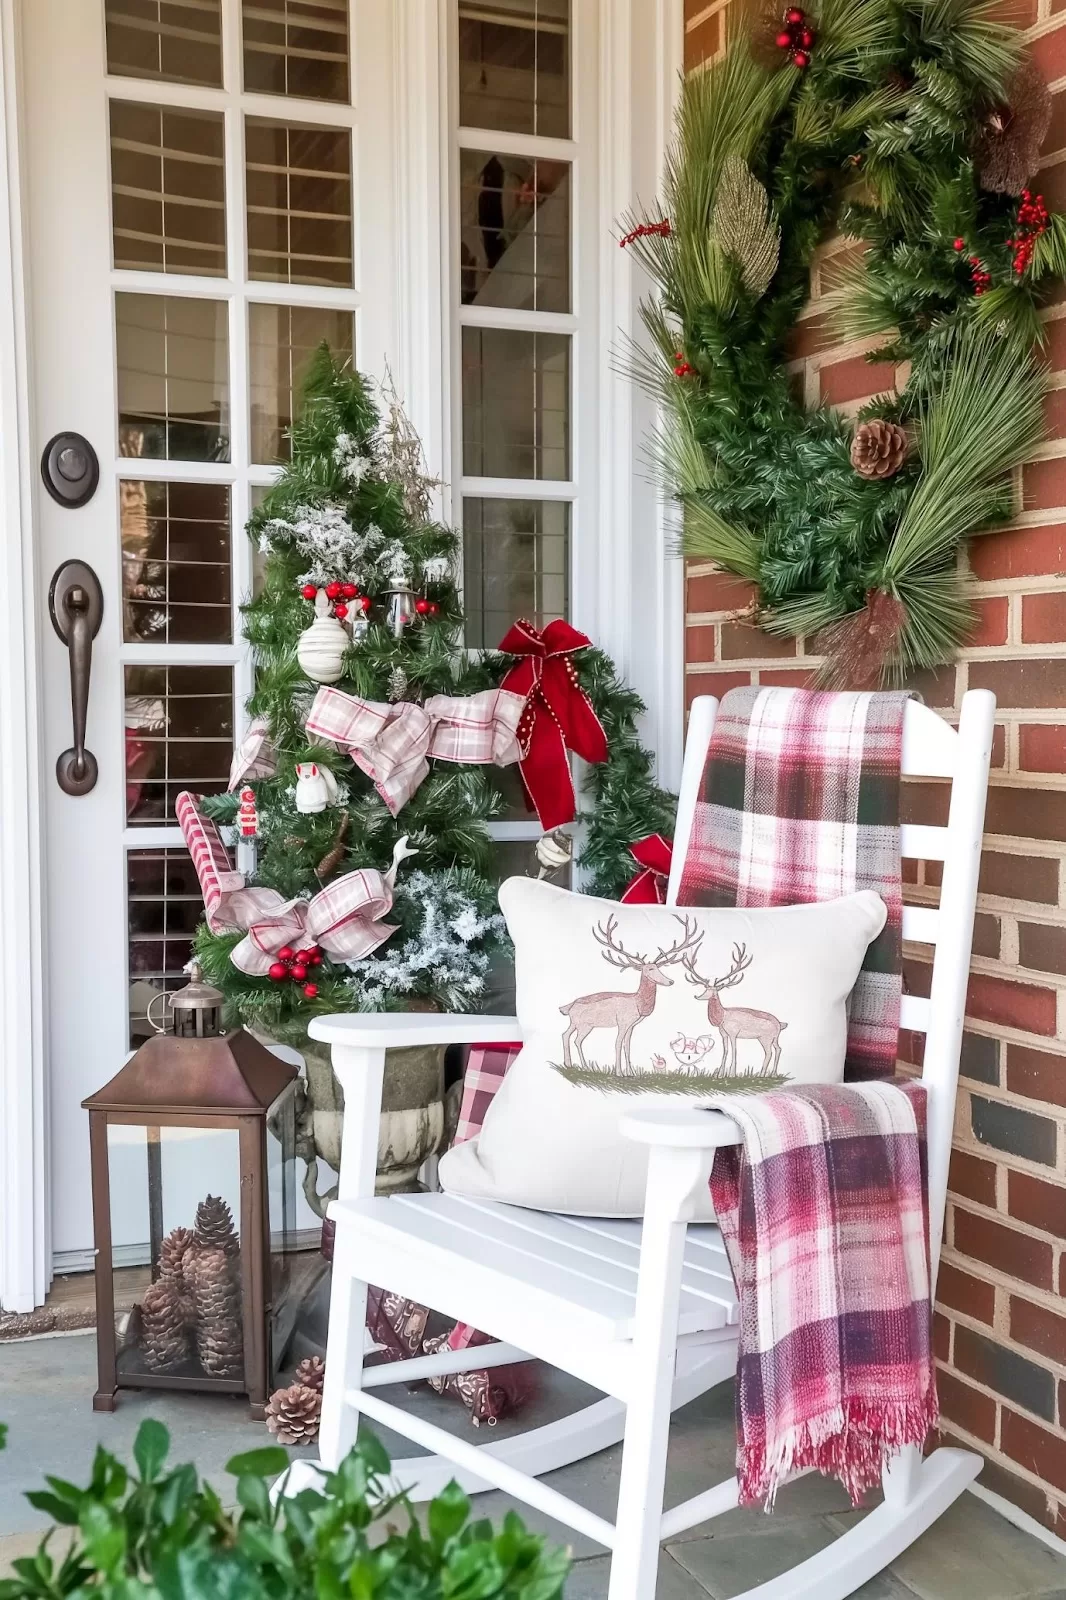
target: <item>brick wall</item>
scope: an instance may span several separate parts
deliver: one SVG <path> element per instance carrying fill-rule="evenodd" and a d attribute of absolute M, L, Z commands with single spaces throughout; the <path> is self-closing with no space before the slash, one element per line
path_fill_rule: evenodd
<path fill-rule="evenodd" d="M 968 555 L 979 609 L 979 631 L 958 663 L 914 685 L 950 719 L 968 687 L 993 689 L 999 708 L 983 862 L 936 1328 L 945 1433 L 987 1456 L 982 1481 L 1066 1538 L 1066 1187 L 1066 296 L 1046 313 L 1052 388 L 1047 398 L 1048 441 L 1019 477 L 1017 515 L 1010 529 L 974 540 Z M 743 619 L 749 586 L 705 564 L 690 563 L 687 580 L 686 699 L 745 683 L 804 684 L 814 660 L 801 644 L 770 639 Z M 821 252 L 812 269 L 812 294 L 793 343 L 794 366 L 810 402 L 824 399 L 849 412 L 894 383 L 894 372 L 865 363 L 861 343 L 825 348 L 825 311 L 846 246 L 834 241 Z M 1028 37 L 1054 94 L 1055 109 L 1038 186 L 1050 203 L 1066 210 L 1066 14 L 1057 0 L 1029 0 Z M 695 71 L 720 48 L 721 6 L 686 0 L 686 66 Z M 931 785 L 907 796 L 912 817 L 942 821 L 943 791 Z M 907 893 L 917 902 L 936 903 L 937 873 L 931 864 L 918 869 Z M 928 949 L 908 951 L 908 984 L 918 992 L 928 977 Z M 903 1058 L 918 1061 L 919 1043 L 904 1037 Z"/>

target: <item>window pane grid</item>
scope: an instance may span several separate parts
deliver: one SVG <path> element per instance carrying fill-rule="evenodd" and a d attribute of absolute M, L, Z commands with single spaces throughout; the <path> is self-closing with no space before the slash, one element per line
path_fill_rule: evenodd
<path fill-rule="evenodd" d="M 464 150 L 460 153 L 460 295 L 462 304 L 569 313 L 570 308 L 570 166 L 567 162 Z"/>
<path fill-rule="evenodd" d="M 212 87 L 222 87 L 221 0 L 105 0 L 107 71 L 115 75 L 155 79 L 185 84 Z"/>
<path fill-rule="evenodd" d="M 227 306 L 224 301 L 178 296 L 160 296 L 119 292 L 116 296 L 116 325 L 118 364 L 119 446 L 121 456 L 220 461 L 229 460 L 229 378 Z"/>
<path fill-rule="evenodd" d="M 518 0 L 504 8 L 490 0 L 459 0 L 459 75 L 460 125 L 558 137 L 570 136 L 570 0 Z"/>
<path fill-rule="evenodd" d="M 249 277 L 253 279 L 353 287 L 350 131 L 275 122 L 250 116 L 246 120 L 246 192 Z"/>
<path fill-rule="evenodd" d="M 156 995 L 176 989 L 184 983 L 183 968 L 191 957 L 194 933 L 202 913 L 202 896 L 190 855 L 183 848 L 135 849 L 127 852 L 127 897 L 130 1045 L 135 1048 L 154 1032 L 147 1020 L 147 1008 Z M 154 1007 L 153 1015 L 158 1022 L 161 1006 Z"/>
<path fill-rule="evenodd" d="M 230 549 L 230 492 L 228 486 L 126 479 L 119 486 L 123 568 L 123 642 L 150 643 L 231 643 L 232 637 Z"/>
<path fill-rule="evenodd" d="M 348 0 L 243 0 L 244 90 L 343 103 L 350 101 L 349 78 Z"/>
<path fill-rule="evenodd" d="M 219 113 L 177 110 L 112 99 L 110 106 L 113 238 L 114 267 L 224 277 L 226 272 L 224 144 L 223 116 Z"/>
<path fill-rule="evenodd" d="M 173 665 L 125 666 L 125 689 L 127 822 L 138 825 L 175 821 L 174 802 L 178 792 L 186 788 L 203 795 L 225 791 L 233 746 L 233 668 L 229 666 Z"/>

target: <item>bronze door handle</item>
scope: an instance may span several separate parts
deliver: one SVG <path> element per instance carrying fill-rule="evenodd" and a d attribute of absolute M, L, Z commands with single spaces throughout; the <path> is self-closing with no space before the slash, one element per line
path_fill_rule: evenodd
<path fill-rule="evenodd" d="M 92 642 L 99 631 L 103 614 L 103 594 L 99 580 L 91 567 L 77 559 L 61 564 L 53 576 L 49 594 L 49 612 L 57 635 L 68 646 L 70 671 L 73 730 L 73 746 L 57 758 L 56 773 L 58 784 L 67 795 L 76 796 L 88 795 L 98 780 L 98 764 L 93 754 L 85 747 L 86 725 L 92 657 Z"/>

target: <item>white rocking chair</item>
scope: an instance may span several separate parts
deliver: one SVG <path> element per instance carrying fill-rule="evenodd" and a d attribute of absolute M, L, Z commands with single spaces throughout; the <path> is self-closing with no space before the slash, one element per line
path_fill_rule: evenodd
<path fill-rule="evenodd" d="M 735 1371 L 738 1312 L 732 1282 L 717 1227 L 688 1224 L 719 1145 L 738 1142 L 737 1127 L 721 1113 L 693 1108 L 634 1111 L 624 1121 L 627 1135 L 650 1146 L 644 1223 L 570 1218 L 436 1193 L 375 1199 L 374 1188 L 384 1053 L 391 1046 L 514 1039 L 514 1017 L 391 1015 L 343 1015 L 312 1022 L 311 1035 L 328 1043 L 345 1096 L 346 1122 L 338 1198 L 331 1207 L 336 1233 L 320 1465 L 332 1469 L 355 1443 L 360 1414 L 413 1440 L 431 1454 L 395 1462 L 395 1471 L 416 1498 L 430 1497 L 453 1476 L 470 1492 L 496 1487 L 611 1549 L 610 1600 L 653 1600 L 660 1542 L 735 1507 L 735 1478 L 664 1511 L 663 1492 L 671 1411 L 729 1377 Z M 905 710 L 903 772 L 952 780 L 948 826 L 903 826 L 903 856 L 944 862 L 940 909 L 905 908 L 904 938 L 936 946 L 930 998 L 903 997 L 901 1026 L 926 1034 L 922 1080 L 928 1088 L 929 1215 L 934 1279 L 940 1251 L 995 702 L 990 692 L 966 694 L 957 731 L 916 701 Z M 916 1448 L 903 1451 L 884 1473 L 884 1502 L 828 1547 L 781 1576 L 746 1592 L 742 1600 L 842 1600 L 896 1558 L 948 1508 L 979 1472 L 982 1459 L 968 1452 L 942 1447 L 923 1460 Z M 380 1398 L 381 1387 L 535 1357 L 578 1377 L 606 1396 L 578 1413 L 507 1439 L 476 1446 Z M 490 1333 L 499 1343 L 364 1369 L 364 1328 L 368 1283 L 379 1284 Z M 624 1440 L 616 1520 L 612 1525 L 538 1480 L 542 1474 L 603 1449 Z M 706 696 L 693 704 L 667 902 L 675 905 L 717 701 Z M 315 1479 L 314 1463 L 296 1462 L 285 1485 L 289 1493 Z"/>

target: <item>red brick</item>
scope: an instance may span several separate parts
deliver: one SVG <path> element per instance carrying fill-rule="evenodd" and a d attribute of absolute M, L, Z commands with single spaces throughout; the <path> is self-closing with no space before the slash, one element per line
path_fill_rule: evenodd
<path fill-rule="evenodd" d="M 949 1188 L 954 1193 L 991 1208 L 996 1207 L 996 1168 L 994 1163 L 955 1148 L 951 1153 L 949 1176 Z"/>
<path fill-rule="evenodd" d="M 759 669 L 759 681 L 761 687 L 772 686 L 806 688 L 811 686 L 814 673 L 813 669 L 791 671 L 778 669 Z"/>
<path fill-rule="evenodd" d="M 1058 901 L 1059 863 L 1054 858 L 1006 854 L 986 849 L 982 855 L 979 882 L 979 892 L 990 896 L 1031 901 L 1038 904 L 1055 905 Z"/>
<path fill-rule="evenodd" d="M 788 360 L 797 360 L 817 354 L 825 350 L 834 342 L 836 335 L 830 318 L 825 314 L 804 318 L 795 325 L 786 342 L 786 356 Z"/>
<path fill-rule="evenodd" d="M 949 783 L 919 782 L 904 780 L 901 791 L 901 815 L 903 821 L 942 827 L 947 823 L 951 789 Z"/>
<path fill-rule="evenodd" d="M 1021 922 L 1018 929 L 1019 937 L 1019 962 L 1022 967 L 1050 973 L 1066 974 L 1066 927 Z"/>
<path fill-rule="evenodd" d="M 1008 1043 L 1007 1051 L 1006 1087 L 1012 1093 L 1052 1105 L 1066 1106 L 1066 1058 L 1037 1050 L 1027 1046 Z"/>
<path fill-rule="evenodd" d="M 943 1416 L 971 1435 L 991 1444 L 995 1442 L 997 1402 L 964 1382 L 950 1372 L 940 1367 L 937 1374 L 937 1387 Z"/>
<path fill-rule="evenodd" d="M 1039 1424 L 1004 1407 L 1002 1421 L 1001 1448 L 1012 1460 L 1045 1482 L 1062 1491 L 1066 1491 L 1066 1438 L 1053 1434 Z"/>
<path fill-rule="evenodd" d="M 1053 525 L 1026 527 L 988 534 L 972 540 L 969 546 L 969 562 L 974 575 L 982 581 L 1029 576 L 1066 575 L 1066 525 Z M 1066 365 L 1066 318 L 1059 323 L 1048 325 L 1062 330 L 1063 364 Z"/>
<path fill-rule="evenodd" d="M 1055 991 L 1032 984 L 1018 983 L 985 974 L 972 974 L 968 985 L 966 1011 L 968 1016 L 987 1022 L 1053 1037 L 1056 1033 L 1057 999 Z"/>
<path fill-rule="evenodd" d="M 994 1286 L 976 1278 L 949 1262 L 941 1262 L 937 1280 L 937 1302 L 948 1306 L 974 1319 L 991 1325 L 994 1319 L 995 1303 L 995 1291 Z"/>
<path fill-rule="evenodd" d="M 685 685 L 685 695 L 686 709 L 690 706 L 693 699 L 701 695 L 713 695 L 719 698 L 734 687 L 748 686 L 752 680 L 749 672 L 708 672 L 686 674 Z"/>
<path fill-rule="evenodd" d="M 1007 643 L 1009 602 L 1006 596 L 996 596 L 975 601 L 976 625 L 968 644 L 981 647 L 1001 645 Z"/>
<path fill-rule="evenodd" d="M 993 731 L 993 739 L 991 759 L 991 766 L 996 769 L 1005 766 L 1006 748 L 1006 730 L 1004 724 L 996 724 Z"/>
<path fill-rule="evenodd" d="M 778 638 L 751 624 L 742 622 L 727 622 L 722 625 L 722 660 L 759 660 L 775 658 L 796 657 L 796 640 Z"/>
<path fill-rule="evenodd" d="M 989 788 L 984 828 L 987 833 L 1030 839 L 1066 840 L 1066 799 L 1060 791 L 995 785 Z"/>
<path fill-rule="evenodd" d="M 903 686 L 917 695 L 928 705 L 936 709 L 950 709 L 956 705 L 957 675 L 954 663 L 937 668 L 914 672 L 906 677 Z"/>
<path fill-rule="evenodd" d="M 933 1346 L 935 1358 L 946 1363 L 950 1360 L 951 1336 L 951 1325 L 948 1319 L 940 1312 L 934 1312 L 933 1319 Z"/>
<path fill-rule="evenodd" d="M 975 916 L 972 950 L 974 954 L 993 959 L 999 959 L 1001 948 L 1001 927 L 999 919 L 992 914 L 979 912 Z"/>
<path fill-rule="evenodd" d="M 1024 659 L 983 661 L 971 662 L 969 668 L 969 684 L 971 688 L 989 688 L 996 694 L 999 708 L 1055 708 L 1066 705 L 1066 660 L 1033 657 Z"/>
<path fill-rule="evenodd" d="M 1012 1295 L 1010 1299 L 1010 1313 L 1009 1330 L 1011 1339 L 1061 1364 L 1066 1360 L 1066 1318 L 1048 1309 Z"/>
<path fill-rule="evenodd" d="M 1047 81 L 1052 81 L 1066 75 L 1066 29 L 1059 28 L 1032 41 L 1029 47 L 1034 62 Z"/>
<path fill-rule="evenodd" d="M 978 1480 L 982 1485 L 1021 1509 L 1045 1525 L 1050 1526 L 1051 1520 L 1048 1508 L 1048 1497 L 1044 1490 L 1006 1469 L 1000 1462 L 986 1461 Z"/>
<path fill-rule="evenodd" d="M 1022 473 L 1023 509 L 1027 511 L 1054 509 L 1066 504 L 1066 462 L 1058 457 L 1026 463 Z"/>
<path fill-rule="evenodd" d="M 1047 321 L 1045 327 L 1047 341 L 1045 353 L 1051 368 L 1057 371 L 1066 368 L 1066 323 L 1060 318 Z M 1054 203 L 1043 179 L 1041 185 L 1049 205 Z M 1063 173 L 1060 166 L 1057 174 Z"/>
<path fill-rule="evenodd" d="M 720 13 L 715 13 L 693 28 L 686 30 L 684 45 L 684 70 L 687 72 L 714 57 L 718 50 L 720 42 Z"/>
<path fill-rule="evenodd" d="M 1048 391 L 1044 397 L 1043 405 L 1045 437 L 1058 439 L 1066 436 L 1066 388 L 1056 388 Z"/>
<path fill-rule="evenodd" d="M 755 596 L 755 588 L 752 584 L 726 573 L 705 573 L 687 578 L 686 609 L 691 613 L 733 612 L 745 609 Z"/>
<path fill-rule="evenodd" d="M 868 363 L 862 355 L 821 367 L 819 375 L 821 400 L 830 404 L 842 404 L 856 399 L 893 391 L 895 377 L 894 368 L 886 363 Z"/>
<path fill-rule="evenodd" d="M 954 1247 L 956 1252 L 984 1262 L 1008 1274 L 1017 1280 L 1048 1290 L 1052 1288 L 1053 1249 L 1049 1241 L 1037 1239 L 987 1218 L 969 1212 L 956 1205 L 954 1212 Z"/>
<path fill-rule="evenodd" d="M 1066 147 L 1066 94 L 1060 93 L 1052 96 L 1052 112 L 1050 124 L 1043 145 L 1044 151 L 1057 151 Z"/>
<path fill-rule="evenodd" d="M 687 626 L 685 636 L 685 663 L 701 663 L 715 660 L 716 654 L 716 638 L 714 625 Z"/>
<path fill-rule="evenodd" d="M 1061 591 L 1024 595 L 1022 603 L 1022 640 L 1026 643 L 1061 642 L 1066 639 L 1066 592 Z"/>
<path fill-rule="evenodd" d="M 1066 772 L 1066 726 L 1054 724 L 1024 724 L 1019 727 L 1019 762 L 1022 769 L 1031 771 L 1057 773 Z"/>
<path fill-rule="evenodd" d="M 1066 1239 L 1066 1185 L 1060 1182 L 1048 1181 L 1023 1172 L 1009 1171 L 1008 1176 L 1008 1211 L 1012 1218 Z M 1066 1363 L 1066 1347 L 1062 1356 Z"/>

